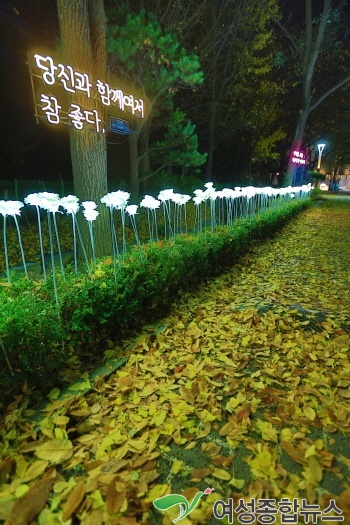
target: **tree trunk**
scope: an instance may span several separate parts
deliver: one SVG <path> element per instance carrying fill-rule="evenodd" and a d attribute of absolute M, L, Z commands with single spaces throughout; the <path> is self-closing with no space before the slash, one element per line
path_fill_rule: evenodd
<path fill-rule="evenodd" d="M 77 72 L 88 73 L 92 86 L 99 77 L 102 81 L 105 76 L 106 53 L 105 30 L 105 17 L 103 0 L 96 0 L 92 2 L 87 0 L 57 0 L 58 13 L 64 63 L 72 66 Z M 107 209 L 100 202 L 100 198 L 107 193 L 107 154 L 105 134 L 97 132 L 85 126 L 80 130 L 72 126 L 70 130 L 70 145 L 74 187 L 74 191 L 81 201 L 92 200 L 98 204 L 100 215 L 94 224 L 96 257 L 101 257 L 111 253 L 110 233 Z M 83 110 L 90 110 L 99 109 L 99 104 L 97 100 L 77 92 L 69 96 L 69 102 L 80 105 Z M 84 244 L 89 250 L 90 244 L 90 239 L 86 221 L 81 220 Z M 99 111 L 100 118 L 103 113 Z"/>
<path fill-rule="evenodd" d="M 298 122 L 296 128 L 294 138 L 291 146 L 291 150 L 289 156 L 288 167 L 284 177 L 283 183 L 284 187 L 293 185 L 292 184 L 296 168 L 296 165 L 292 161 L 292 152 L 296 150 L 296 151 L 300 151 L 302 143 L 305 128 L 307 120 L 310 110 L 310 104 L 306 104 L 306 106 L 300 111 L 299 116 Z"/>
<path fill-rule="evenodd" d="M 139 147 L 140 160 L 139 171 L 139 178 L 142 183 L 142 186 L 145 192 L 147 191 L 147 186 L 148 176 L 150 173 L 149 143 L 150 127 L 150 120 L 148 117 L 143 124 L 142 129 L 140 134 Z"/>
<path fill-rule="evenodd" d="M 139 199 L 140 191 L 139 166 L 138 143 L 138 137 L 136 133 L 129 133 L 129 162 L 130 178 L 130 182 L 131 198 L 134 203 L 138 203 Z"/>
<path fill-rule="evenodd" d="M 316 64 L 320 51 L 323 40 L 327 22 L 331 9 L 331 0 L 324 0 L 323 11 L 320 19 L 318 28 L 314 31 L 312 19 L 312 0 L 305 0 L 305 22 L 306 26 L 305 35 L 305 44 L 303 52 L 302 83 L 302 108 L 300 111 L 298 120 L 289 158 L 287 171 L 284 177 L 284 186 L 292 185 L 295 169 L 295 165 L 291 162 L 292 157 L 291 153 L 295 150 L 300 150 L 301 145 L 307 120 L 310 113 L 318 104 L 322 98 L 312 105 L 312 91 L 313 77 Z"/>

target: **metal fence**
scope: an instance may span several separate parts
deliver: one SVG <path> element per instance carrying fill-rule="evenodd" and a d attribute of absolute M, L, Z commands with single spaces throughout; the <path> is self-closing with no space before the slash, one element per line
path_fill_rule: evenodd
<path fill-rule="evenodd" d="M 0 200 L 5 200 L 10 199 L 23 201 L 24 197 L 31 193 L 41 192 L 44 191 L 57 193 L 61 196 L 64 196 L 73 193 L 73 181 L 69 181 L 61 179 L 55 180 L 25 180 L 14 178 L 15 179 L 4 180 L 0 180 Z"/>

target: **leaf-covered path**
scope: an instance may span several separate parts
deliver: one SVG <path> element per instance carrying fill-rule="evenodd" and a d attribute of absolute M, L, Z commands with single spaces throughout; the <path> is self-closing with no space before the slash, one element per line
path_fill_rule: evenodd
<path fill-rule="evenodd" d="M 169 493 L 184 494 L 189 501 L 198 491 L 213 488 L 215 492 L 202 498 L 194 511 L 181 521 L 181 525 L 229 523 L 213 517 L 213 501 L 233 497 L 236 507 L 239 498 L 307 499 L 308 504 L 319 504 L 322 512 L 333 498 L 345 517 L 344 523 L 350 523 L 350 451 L 349 442 L 350 408 L 350 375 L 349 352 L 350 311 L 349 265 L 350 241 L 350 199 L 328 200 L 310 208 L 291 223 L 275 238 L 255 247 L 225 274 L 205 284 L 195 293 L 182 296 L 174 305 L 170 315 L 121 347 L 109 349 L 110 354 L 129 355 L 128 362 L 107 380 L 97 378 L 87 395 L 67 395 L 62 398 L 54 391 L 40 423 L 34 422 L 24 394 L 9 407 L 1 426 L 0 517 L 8 525 L 17 525 L 34 522 L 41 525 L 70 524 L 97 525 L 101 524 L 132 525 L 137 523 L 169 525 L 180 514 L 178 505 L 166 513 L 157 512 L 152 501 Z M 301 514 L 298 523 L 308 523 Z"/>

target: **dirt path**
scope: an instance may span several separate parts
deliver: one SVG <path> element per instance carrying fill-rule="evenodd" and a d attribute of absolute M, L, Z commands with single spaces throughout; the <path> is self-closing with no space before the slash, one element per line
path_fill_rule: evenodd
<path fill-rule="evenodd" d="M 46 407 L 41 424 L 33 423 L 22 399 L 18 399 L 9 407 L 5 425 L 1 428 L 2 442 L 0 472 L 0 517 L 10 525 L 33 522 L 47 525 L 65 523 L 132 525 L 137 523 L 169 525 L 179 514 L 178 504 L 166 513 L 155 510 L 152 501 L 166 494 L 183 494 L 190 501 L 198 491 L 214 488 L 213 494 L 203 496 L 195 510 L 181 520 L 181 525 L 229 523 L 213 516 L 213 502 L 231 497 L 236 508 L 239 498 L 306 499 L 308 504 L 320 505 L 320 514 L 333 498 L 346 517 L 344 523 L 350 523 L 350 449 L 349 444 L 350 400 L 349 347 L 350 317 L 349 257 L 350 249 L 350 200 L 328 199 L 305 211 L 275 238 L 257 246 L 227 273 L 205 284 L 195 293 L 182 296 L 169 315 L 154 326 L 148 326 L 136 340 L 125 342 L 123 348 L 110 347 L 109 354 L 130 355 L 127 364 L 107 380 L 96 381 L 90 394 L 55 399 Z M 299 523 L 308 523 L 300 508 Z M 280 523 L 280 512 L 275 521 Z"/>

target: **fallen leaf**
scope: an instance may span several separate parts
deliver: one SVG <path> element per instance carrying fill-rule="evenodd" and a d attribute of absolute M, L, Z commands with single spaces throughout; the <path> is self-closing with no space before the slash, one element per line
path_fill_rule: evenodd
<path fill-rule="evenodd" d="M 222 469 L 215 468 L 212 473 L 212 477 L 213 476 L 219 479 L 227 481 L 231 480 L 231 475 L 226 471 Z"/>
<path fill-rule="evenodd" d="M 80 482 L 74 487 L 72 491 L 69 495 L 64 505 L 62 513 L 62 521 L 66 521 L 71 518 L 71 516 L 75 513 L 82 501 L 84 497 L 85 493 L 85 482 Z"/>
<path fill-rule="evenodd" d="M 49 462 L 45 460 L 40 460 L 30 465 L 22 479 L 23 482 L 27 482 L 32 480 L 38 477 L 43 474 L 49 464 Z"/>
<path fill-rule="evenodd" d="M 62 463 L 70 459 L 73 453 L 73 447 L 72 443 L 68 440 L 62 439 L 53 439 L 45 442 L 37 447 L 35 451 L 35 454 L 38 458 L 50 461 L 53 464 L 57 464 Z"/>
<path fill-rule="evenodd" d="M 53 479 L 44 479 L 36 482 L 29 490 L 24 497 L 16 501 L 13 507 L 9 518 L 6 525 L 23 525 L 31 523 L 43 508 L 48 500 L 53 483 Z"/>

